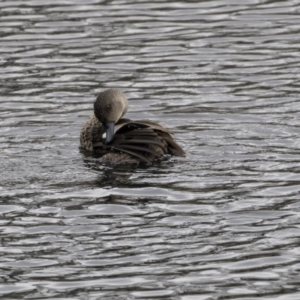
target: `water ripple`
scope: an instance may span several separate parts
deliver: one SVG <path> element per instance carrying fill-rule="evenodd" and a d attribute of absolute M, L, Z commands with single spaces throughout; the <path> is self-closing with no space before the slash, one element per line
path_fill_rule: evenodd
<path fill-rule="evenodd" d="M 2 170 L 0 177 L 0 296 L 12 299 L 176 299 L 187 300 L 234 299 L 299 299 L 299 179 L 300 161 L 297 156 L 300 146 L 298 140 L 300 108 L 298 99 L 299 77 L 298 31 L 300 27 L 298 5 L 295 1 L 237 0 L 223 1 L 107 1 L 93 0 L 35 1 L 0 1 L 0 78 L 0 163 Z M 187 153 L 185 158 L 171 158 L 149 167 L 113 167 L 101 165 L 98 157 L 81 153 L 78 147 L 79 130 L 92 110 L 92 103 L 97 92 L 109 87 L 120 87 L 131 101 L 127 117 L 152 119 L 170 128 Z"/>

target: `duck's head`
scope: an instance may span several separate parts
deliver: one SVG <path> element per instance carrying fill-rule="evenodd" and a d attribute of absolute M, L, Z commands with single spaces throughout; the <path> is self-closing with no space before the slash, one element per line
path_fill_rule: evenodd
<path fill-rule="evenodd" d="M 94 103 L 94 113 L 96 117 L 103 125 L 106 129 L 106 138 L 105 143 L 108 144 L 113 140 L 115 123 L 126 113 L 128 106 L 128 102 L 124 94 L 118 89 L 112 88 L 114 89 L 109 89 L 100 93 L 97 97 Z"/>

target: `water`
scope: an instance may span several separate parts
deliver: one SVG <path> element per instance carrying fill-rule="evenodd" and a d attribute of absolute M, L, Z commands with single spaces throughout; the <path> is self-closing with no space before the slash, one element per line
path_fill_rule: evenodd
<path fill-rule="evenodd" d="M 236 1 L 83 1 L 8 1 L 0 1 L 0 89 L 0 149 L 1 153 L 0 194 L 0 298 L 5 299 L 174 299 L 186 300 L 253 299 L 298 300 L 300 296 L 299 194 L 300 190 L 299 127 L 300 110 L 299 97 L 299 55 L 300 7 L 298 1 L 264 1 L 258 0 Z M 109 87 L 118 87 L 128 96 L 130 103 L 128 117 L 155 120 L 170 128 L 187 153 L 186 158 L 172 158 L 149 167 L 112 167 L 100 165 L 98 157 L 79 151 L 79 131 L 92 110 L 92 103 L 97 93 Z"/>

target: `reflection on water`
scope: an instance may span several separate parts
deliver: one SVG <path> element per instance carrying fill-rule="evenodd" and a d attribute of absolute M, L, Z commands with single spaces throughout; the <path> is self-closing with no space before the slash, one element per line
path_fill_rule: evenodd
<path fill-rule="evenodd" d="M 299 299 L 299 169 L 299 70 L 298 40 L 300 24 L 298 3 L 294 1 L 164 1 L 79 1 L 9 1 L 0 1 L 0 79 L 0 162 L 2 171 L 0 175 L 0 294 L 3 299 L 160 299 L 204 300 L 211 299 Z M 152 119 L 170 128 L 187 153 L 187 158 L 172 158 L 149 167 L 102 166 L 97 157 L 83 153 L 78 149 L 80 128 L 90 114 L 95 94 L 109 87 L 120 87 L 130 100 L 128 117 Z"/>

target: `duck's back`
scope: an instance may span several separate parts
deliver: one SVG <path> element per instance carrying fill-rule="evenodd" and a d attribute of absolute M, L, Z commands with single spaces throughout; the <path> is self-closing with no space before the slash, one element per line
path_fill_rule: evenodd
<path fill-rule="evenodd" d="M 108 144 L 105 144 L 102 139 L 93 143 L 93 149 L 104 153 L 103 158 L 103 162 L 120 163 L 136 163 L 141 162 L 150 163 L 166 154 L 169 154 L 177 156 L 184 156 L 185 154 L 184 150 L 177 144 L 170 134 L 169 130 L 154 122 L 146 120 L 140 120 L 134 121 L 127 119 L 120 119 L 116 125 L 114 137 L 112 142 Z"/>

